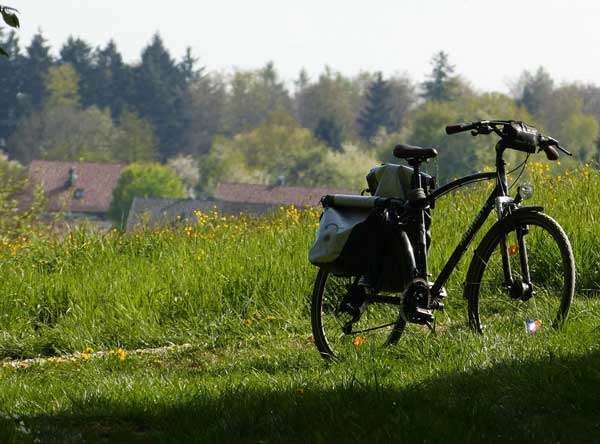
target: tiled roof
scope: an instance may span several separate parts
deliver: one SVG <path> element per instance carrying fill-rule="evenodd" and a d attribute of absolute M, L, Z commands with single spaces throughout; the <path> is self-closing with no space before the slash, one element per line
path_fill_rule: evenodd
<path fill-rule="evenodd" d="M 325 188 L 314 188 L 290 186 L 277 186 L 231 183 L 219 183 L 216 188 L 215 193 L 216 198 L 224 201 L 254 203 L 277 205 L 294 205 L 298 207 L 318 206 L 322 196 L 328 194 L 357 194 L 357 192 L 349 190 Z"/>
<path fill-rule="evenodd" d="M 119 164 L 67 161 L 49 161 L 33 160 L 30 166 L 29 177 L 31 184 L 35 187 L 40 186 L 49 199 L 49 211 L 64 211 L 86 213 L 107 213 L 111 202 L 113 190 L 125 165 Z M 70 187 L 68 181 L 71 168 L 77 176 Z"/>
<path fill-rule="evenodd" d="M 215 199 L 168 199 L 146 198 L 135 198 L 131 206 L 128 217 L 126 229 L 130 230 L 135 226 L 139 224 L 145 224 L 150 226 L 154 226 L 158 223 L 167 223 L 176 221 L 178 217 L 185 219 L 195 220 L 194 212 L 199 210 L 205 213 L 211 213 L 216 210 L 220 215 L 238 215 L 243 212 L 244 214 L 257 216 L 266 214 L 277 209 L 277 205 L 250 203 L 226 202 Z"/>

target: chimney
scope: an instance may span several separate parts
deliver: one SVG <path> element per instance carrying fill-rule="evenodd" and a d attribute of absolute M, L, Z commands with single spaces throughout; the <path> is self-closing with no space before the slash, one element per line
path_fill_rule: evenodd
<path fill-rule="evenodd" d="M 68 188 L 73 187 L 78 177 L 78 176 L 74 167 L 70 167 L 68 173 L 68 177 L 66 183 L 66 187 Z"/>

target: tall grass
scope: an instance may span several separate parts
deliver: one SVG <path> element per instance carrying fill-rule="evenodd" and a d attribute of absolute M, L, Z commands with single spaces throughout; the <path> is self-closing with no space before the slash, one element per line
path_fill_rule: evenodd
<path fill-rule="evenodd" d="M 269 316 L 283 321 L 287 330 L 306 329 L 310 289 L 317 269 L 307 263 L 307 251 L 318 223 L 318 210 L 299 211 L 289 207 L 270 219 L 237 218 L 198 213 L 195 219 L 156 230 L 141 230 L 125 234 L 115 231 L 103 234 L 82 228 L 62 237 L 30 234 L 0 245 L 0 333 L 0 356 L 15 357 L 50 355 L 91 345 L 98 347 L 137 347 L 193 341 L 202 338 L 215 346 L 232 338 L 244 322 L 253 322 L 254 318 Z M 570 238 L 576 258 L 578 295 L 594 295 L 600 291 L 600 228 L 597 222 L 600 214 L 597 191 L 600 187 L 600 174 L 588 166 L 554 177 L 540 164 L 533 164 L 529 177 L 536 189 L 533 202 L 544 206 L 546 212 L 561 223 Z M 438 272 L 483 202 L 491 183 L 462 190 L 441 200 L 433 212 L 433 240 L 430 256 L 432 272 Z M 448 285 L 451 300 L 461 300 L 461 286 L 471 253 L 467 253 Z"/>

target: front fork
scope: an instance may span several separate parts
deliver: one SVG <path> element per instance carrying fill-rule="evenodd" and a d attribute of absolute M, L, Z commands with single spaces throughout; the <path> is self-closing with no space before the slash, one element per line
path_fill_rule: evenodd
<path fill-rule="evenodd" d="M 533 296 L 533 287 L 531 282 L 527 250 L 527 246 L 525 237 L 529 230 L 527 225 L 520 225 L 515 227 L 515 231 L 517 239 L 517 245 L 508 245 L 507 235 L 503 234 L 500 240 L 500 245 L 504 276 L 504 286 L 509 290 L 511 298 L 527 301 Z M 498 197 L 496 201 L 496 206 L 500 220 L 511 214 L 511 207 L 516 208 L 513 199 L 505 197 Z M 510 257 L 518 253 L 519 255 L 519 261 L 521 272 L 521 278 L 516 280 L 513 276 Z"/>

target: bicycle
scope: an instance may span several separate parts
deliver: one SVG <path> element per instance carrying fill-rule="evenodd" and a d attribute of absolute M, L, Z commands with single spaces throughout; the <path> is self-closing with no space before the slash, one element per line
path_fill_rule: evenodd
<path fill-rule="evenodd" d="M 446 126 L 448 135 L 469 131 L 474 135 L 497 134 L 495 171 L 481 172 L 454 180 L 436 190 L 435 179 L 421 172 L 421 164 L 437 156 L 437 149 L 397 144 L 392 154 L 409 162 L 410 186 L 404 197 L 327 195 L 321 201 L 324 208 L 359 209 L 369 212 L 369 218 L 378 222 L 369 228 L 362 228 L 362 233 L 384 233 L 377 242 L 399 254 L 378 260 L 379 268 L 392 264 L 385 272 L 380 270 L 380 278 L 374 278 L 367 264 L 373 264 L 373 239 L 364 240 L 360 254 L 351 256 L 359 266 L 345 266 L 337 270 L 323 266 L 319 270 L 312 293 L 311 320 L 314 341 L 322 357 L 328 360 L 337 358 L 365 344 L 390 345 L 397 343 L 409 323 L 420 324 L 435 328 L 435 311 L 443 310 L 446 293 L 444 285 L 489 215 L 495 208 L 498 219 L 485 234 L 473 254 L 464 284 L 463 295 L 466 300 L 469 326 L 479 334 L 493 327 L 502 330 L 535 333 L 541 330 L 559 329 L 565 321 L 574 295 L 575 265 L 571 246 L 563 228 L 539 206 L 526 206 L 522 203 L 533 195 L 533 188 L 527 182 L 519 186 L 515 198 L 509 196 L 508 175 L 520 169 L 519 179 L 531 154 L 543 151 L 549 160 L 557 160 L 560 152 L 571 155 L 557 140 L 544 135 L 526 123 L 507 120 L 492 120 Z M 495 185 L 483 206 L 466 231 L 434 282 L 430 281 L 428 266 L 429 227 L 436 200 L 450 192 L 468 184 L 494 179 Z M 518 166 L 507 173 L 503 155 L 508 148 L 527 153 L 526 159 Z M 390 276 L 396 279 L 396 284 L 388 284 Z"/>

